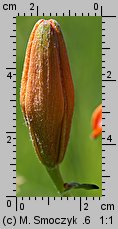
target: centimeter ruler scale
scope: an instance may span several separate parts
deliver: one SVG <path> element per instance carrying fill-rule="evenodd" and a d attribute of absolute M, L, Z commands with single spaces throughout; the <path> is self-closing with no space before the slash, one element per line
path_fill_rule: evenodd
<path fill-rule="evenodd" d="M 118 92 L 117 93 L 116 61 L 118 48 L 117 46 L 118 34 L 117 29 L 118 27 L 117 16 L 115 12 L 118 5 L 117 1 L 108 4 L 101 1 L 93 2 L 80 1 L 76 6 L 71 3 L 67 7 L 67 4 L 60 1 L 60 5 L 63 4 L 59 8 L 51 1 L 49 6 L 40 1 L 25 1 L 15 2 L 1 1 L 0 6 L 2 27 L 1 27 L 3 38 L 1 44 L 1 107 L 2 105 L 1 113 L 3 113 L 1 120 L 3 124 L 1 130 L 1 139 L 4 141 L 1 141 L 1 159 L 1 177 L 0 216 L 0 228 L 31 228 L 37 225 L 47 228 L 59 227 L 64 228 L 76 228 L 88 225 L 92 228 L 97 225 L 102 226 L 105 228 L 111 228 L 117 225 L 118 204 L 117 189 L 117 161 L 118 157 L 117 152 L 117 138 L 116 125 L 117 112 L 116 107 Z M 62 197 L 58 198 L 54 197 L 16 197 L 16 16 L 46 16 L 96 16 L 102 16 L 102 104 L 103 110 L 102 123 L 103 127 L 102 142 L 102 197 Z"/>

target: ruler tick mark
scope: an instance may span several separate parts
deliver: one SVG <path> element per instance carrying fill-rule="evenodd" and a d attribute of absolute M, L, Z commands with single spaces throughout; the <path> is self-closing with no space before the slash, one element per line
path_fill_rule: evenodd
<path fill-rule="evenodd" d="M 110 178 L 110 175 L 102 175 L 102 178 Z"/>
<path fill-rule="evenodd" d="M 101 81 L 110 82 L 115 82 L 117 80 L 114 79 L 112 80 L 103 80 Z"/>
<path fill-rule="evenodd" d="M 105 17 L 108 18 L 115 18 L 117 16 L 101 16 L 105 18 Z"/>
<path fill-rule="evenodd" d="M 12 134 L 16 134 L 16 132 L 14 132 L 10 131 L 12 132 L 7 132 L 5 133 Z"/>
<path fill-rule="evenodd" d="M 101 49 L 110 50 L 110 48 L 105 47 L 101 47 L 103 48 Z"/>
<path fill-rule="evenodd" d="M 102 145 L 109 146 L 115 146 L 117 144 L 113 143 L 102 143 Z"/>
<path fill-rule="evenodd" d="M 38 15 L 38 5 L 37 7 L 37 17 Z"/>
<path fill-rule="evenodd" d="M 50 200 L 48 196 L 48 206 L 50 204 Z"/>
<path fill-rule="evenodd" d="M 103 14 L 103 9 L 101 5 L 101 17 Z"/>
<path fill-rule="evenodd" d="M 82 211 L 82 200 L 80 196 L 80 211 Z"/>

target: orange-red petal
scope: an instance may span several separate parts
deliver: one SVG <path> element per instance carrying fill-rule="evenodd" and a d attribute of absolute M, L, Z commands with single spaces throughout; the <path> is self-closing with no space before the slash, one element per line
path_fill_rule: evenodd
<path fill-rule="evenodd" d="M 95 138 L 102 134 L 102 104 L 100 104 L 95 110 L 92 115 L 92 117 L 91 122 L 93 131 L 92 132 L 91 137 L 94 138 Z"/>

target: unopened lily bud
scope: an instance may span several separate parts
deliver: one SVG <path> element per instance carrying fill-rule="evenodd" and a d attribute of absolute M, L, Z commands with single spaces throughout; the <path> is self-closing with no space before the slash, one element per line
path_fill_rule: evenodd
<path fill-rule="evenodd" d="M 59 24 L 54 20 L 45 20 L 41 19 L 36 23 L 30 36 L 27 48 L 26 53 L 23 72 L 21 84 L 20 101 L 23 113 L 26 120 L 28 124 L 29 130 L 34 146 L 36 152 L 39 158 L 44 165 L 48 167 L 53 167 L 58 164 L 63 160 L 64 156 L 67 146 L 69 138 L 74 105 L 74 90 L 73 85 L 67 53 L 62 33 Z"/>
<path fill-rule="evenodd" d="M 93 130 L 91 136 L 93 138 L 95 138 L 102 134 L 102 104 L 100 104 L 95 110 L 92 115 L 91 124 L 92 122 L 92 128 Z"/>

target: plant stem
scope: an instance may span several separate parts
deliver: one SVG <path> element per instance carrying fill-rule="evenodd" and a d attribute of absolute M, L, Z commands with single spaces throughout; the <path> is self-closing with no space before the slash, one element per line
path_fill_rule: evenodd
<path fill-rule="evenodd" d="M 46 167 L 48 173 L 51 178 L 57 189 L 59 194 L 62 196 L 67 197 L 71 197 L 71 195 L 70 191 L 67 192 L 63 194 L 64 190 L 64 182 L 62 177 L 60 173 L 59 166 L 55 166 L 57 167 L 51 168 Z"/>

